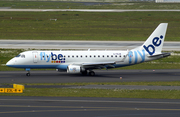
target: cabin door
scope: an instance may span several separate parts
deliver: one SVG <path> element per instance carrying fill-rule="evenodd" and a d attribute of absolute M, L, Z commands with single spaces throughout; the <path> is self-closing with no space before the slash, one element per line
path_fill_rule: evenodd
<path fill-rule="evenodd" d="M 32 52 L 33 56 L 33 62 L 36 63 L 38 62 L 38 52 Z"/>

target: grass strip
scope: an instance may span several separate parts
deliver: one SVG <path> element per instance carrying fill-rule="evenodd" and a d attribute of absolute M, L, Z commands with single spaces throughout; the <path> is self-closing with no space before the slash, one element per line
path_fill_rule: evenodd
<path fill-rule="evenodd" d="M 35 86 L 42 85 L 48 85 L 46 86 L 53 85 L 60 85 L 64 86 L 68 85 L 71 86 L 69 85 L 74 86 L 78 86 L 93 85 L 139 85 L 143 86 L 141 85 L 146 86 L 180 86 L 180 81 L 158 81 L 154 82 L 90 82 L 86 83 L 86 82 L 81 83 L 77 82 L 73 83 L 21 83 L 26 86 L 30 86 L 37 85 Z M 1 85 L 12 85 L 14 84 L 4 83 Z"/>
<path fill-rule="evenodd" d="M 106 97 L 123 98 L 141 98 L 158 99 L 180 99 L 180 90 L 129 90 L 111 89 L 77 89 L 59 88 L 26 88 L 22 94 L 0 94 L 2 97 L 2 95 L 5 96 L 42 96 L 59 97 Z"/>
<path fill-rule="evenodd" d="M 78 86 L 93 85 L 130 85 L 145 86 L 180 86 L 180 81 L 158 81 L 154 82 L 86 82 L 78 83 L 80 82 L 68 83 L 21 83 L 22 85 L 29 86 Z M 1 83 L 0 85 L 5 86 L 11 86 L 14 84 L 10 83 Z"/>
<path fill-rule="evenodd" d="M 168 27 L 166 39 L 165 41 L 179 41 L 180 39 L 179 33 L 180 27 L 179 28 L 180 22 L 179 23 L 180 17 L 179 12 L 132 12 L 110 13 L 102 12 L 104 13 L 92 12 L 0 12 L 0 39 L 15 39 L 30 40 L 28 39 L 35 40 L 96 40 L 100 41 L 103 40 L 110 41 L 114 40 L 131 41 L 145 41 L 148 37 L 160 23 L 164 22 L 168 22 Z M 56 21 L 51 19 L 57 19 Z"/>

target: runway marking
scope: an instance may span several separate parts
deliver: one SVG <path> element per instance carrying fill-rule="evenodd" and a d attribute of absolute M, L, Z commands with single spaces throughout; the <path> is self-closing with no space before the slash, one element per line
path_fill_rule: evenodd
<path fill-rule="evenodd" d="M 126 10 L 122 9 L 0 9 L 0 11 L 14 11 L 18 12 L 16 11 L 20 12 L 24 11 L 33 12 L 52 12 L 57 11 L 61 12 L 64 11 L 62 12 L 67 11 L 72 11 L 70 12 L 74 11 L 87 12 L 135 12 L 133 11 L 140 12 L 148 12 L 150 11 L 153 12 L 151 11 L 155 12 L 159 11 L 160 12 L 167 12 L 165 11 L 172 12 L 180 12 L 180 10 L 176 9 L 124 9 Z"/>
<path fill-rule="evenodd" d="M 155 102 L 157 101 L 152 102 L 144 101 L 115 101 L 101 100 L 49 100 L 43 99 L 45 100 L 41 99 L 0 99 L 1 102 L 1 100 L 4 101 L 40 101 L 55 102 L 88 102 L 93 103 L 91 102 L 100 103 L 139 103 L 143 104 L 147 103 L 154 104 L 180 104 L 180 102 L 157 102 L 159 101 Z"/>
<path fill-rule="evenodd" d="M 66 111 L 66 112 L 69 111 L 67 112 L 76 111 L 107 111 L 122 110 L 133 110 L 137 111 L 135 110 L 148 111 L 146 110 L 150 111 L 154 110 L 161 111 L 180 111 L 180 109 L 165 109 L 159 108 L 161 109 L 157 108 L 129 108 L 125 107 L 127 108 L 121 107 L 88 107 L 72 106 L 31 106 L 15 105 L 0 105 L 0 107 L 15 107 L 17 110 L 17 107 L 23 108 L 25 107 L 30 108 L 34 107 L 33 108 L 41 107 L 46 108 L 51 108 L 49 107 L 56 108 L 62 108 L 62 110 L 37 110 L 21 111 L 12 111 L 0 112 L 0 114 L 11 113 L 27 113 L 31 112 L 29 113 L 36 112 L 48 112 L 63 111 L 63 112 Z"/>

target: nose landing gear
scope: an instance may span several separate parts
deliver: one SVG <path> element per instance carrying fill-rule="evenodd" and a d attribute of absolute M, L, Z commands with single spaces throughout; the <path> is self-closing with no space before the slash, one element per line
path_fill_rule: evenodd
<path fill-rule="evenodd" d="M 27 75 L 29 78 L 30 74 L 30 68 L 26 68 L 25 70 L 29 73 L 26 73 L 26 77 Z"/>
<path fill-rule="evenodd" d="M 26 73 L 26 76 L 30 76 L 30 73 Z"/>

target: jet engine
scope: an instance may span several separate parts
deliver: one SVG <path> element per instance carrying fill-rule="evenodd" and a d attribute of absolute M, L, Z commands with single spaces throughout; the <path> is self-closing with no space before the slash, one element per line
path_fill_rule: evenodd
<path fill-rule="evenodd" d="M 76 65 L 69 65 L 67 68 L 67 73 L 80 73 L 85 71 L 85 69 L 80 66 Z"/>

